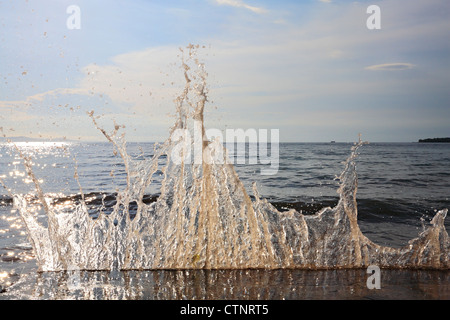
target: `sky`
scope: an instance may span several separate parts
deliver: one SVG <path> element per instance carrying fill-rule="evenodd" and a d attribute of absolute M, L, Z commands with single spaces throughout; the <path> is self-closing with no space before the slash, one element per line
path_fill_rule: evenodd
<path fill-rule="evenodd" d="M 105 139 L 86 114 L 91 111 L 100 116 L 98 122 L 108 130 L 114 127 L 114 122 L 125 126 L 126 141 L 163 141 L 168 137 L 169 129 L 174 122 L 175 107 L 174 100 L 183 90 L 184 80 L 180 49 L 192 43 L 200 45 L 197 56 L 205 65 L 208 76 L 208 102 L 205 116 L 207 128 L 278 129 L 281 142 L 304 142 L 357 141 L 359 132 L 369 142 L 411 142 L 423 138 L 450 136 L 450 2 L 446 0 L 397 0 L 371 1 L 321 0 L 178 0 L 169 1 L 137 0 L 13 0 L 0 0 L 0 126 L 6 136 L 98 141 Z M 379 15 L 366 11 L 371 4 L 379 7 Z M 379 29 L 368 28 L 367 20 L 379 22 Z M 80 12 L 67 10 L 76 5 Z"/>

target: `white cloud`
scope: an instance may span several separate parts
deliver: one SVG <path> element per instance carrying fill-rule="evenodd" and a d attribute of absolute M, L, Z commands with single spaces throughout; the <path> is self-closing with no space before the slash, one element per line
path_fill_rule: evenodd
<path fill-rule="evenodd" d="M 51 90 L 41 93 L 40 93 L 27 97 L 26 101 L 28 102 L 37 101 L 41 102 L 45 100 L 47 98 L 51 96 L 66 95 L 75 94 L 79 94 L 84 95 L 88 94 L 88 90 L 87 89 L 79 88 L 59 88 Z"/>
<path fill-rule="evenodd" d="M 377 71 L 377 70 L 394 71 L 399 71 L 404 70 L 411 69 L 415 67 L 416 66 L 410 63 L 384 63 L 386 64 L 381 64 L 368 66 L 364 69 L 368 70 L 372 70 Z"/>
<path fill-rule="evenodd" d="M 240 0 L 216 0 L 216 2 L 220 5 L 227 5 L 235 7 L 241 7 L 249 10 L 255 13 L 260 14 L 266 13 L 267 11 L 266 9 L 261 7 L 257 7 L 251 6 L 247 4 Z"/>
<path fill-rule="evenodd" d="M 86 89 L 80 88 L 59 88 L 51 90 L 45 92 L 39 93 L 29 96 L 25 100 L 7 101 L 9 100 L 0 101 L 0 108 L 15 108 L 28 107 L 37 102 L 41 102 L 45 101 L 48 97 L 55 97 L 59 95 L 68 95 L 73 94 L 86 95 L 90 92 Z"/>
<path fill-rule="evenodd" d="M 145 49 L 140 51 L 130 52 L 113 57 L 112 63 L 105 65 L 90 64 L 82 69 L 85 75 L 80 83 L 80 87 L 97 95 L 107 95 L 116 106 L 128 108 L 132 112 L 137 112 L 161 119 L 160 117 L 167 117 L 167 113 L 174 113 L 173 101 L 182 89 L 184 84 L 180 84 L 179 80 L 183 78 L 177 57 L 180 52 L 176 46 Z"/>
<path fill-rule="evenodd" d="M 140 131 L 141 138 L 162 141 L 174 121 L 175 107 L 174 99 L 180 95 L 184 87 L 184 80 L 179 49 L 175 46 L 159 47 L 130 52 L 112 57 L 109 63 L 103 65 L 95 64 L 90 64 L 82 68 L 83 78 L 72 88 L 58 88 L 31 95 L 22 100 L 12 101 L 5 100 L 0 102 L 0 109 L 5 116 L 0 116 L 0 120 L 8 120 L 12 126 L 23 129 L 23 136 L 40 130 L 47 125 L 47 131 L 58 116 L 66 120 L 71 119 L 73 126 L 81 126 L 74 122 L 76 117 L 83 121 L 82 126 L 91 123 L 86 118 L 86 111 L 94 110 L 95 115 L 101 115 L 99 122 L 107 128 L 111 125 L 113 118 L 118 123 L 130 127 L 130 134 L 134 134 L 136 129 Z M 23 121 L 33 119 L 37 121 L 40 116 L 54 112 L 54 116 L 44 120 L 39 119 L 39 125 L 33 124 L 33 128 L 26 129 Z M 69 124 L 65 129 L 64 135 L 70 136 L 69 131 L 74 129 Z M 79 130 L 75 129 L 76 133 L 71 136 L 79 136 Z M 12 122 L 20 123 L 13 126 Z M 30 117 L 24 116 L 30 113 Z M 149 136 L 149 132 L 154 136 Z"/>

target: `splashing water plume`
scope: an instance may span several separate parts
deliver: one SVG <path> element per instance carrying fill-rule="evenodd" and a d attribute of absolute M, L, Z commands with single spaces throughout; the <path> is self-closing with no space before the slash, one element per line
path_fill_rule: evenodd
<path fill-rule="evenodd" d="M 232 165 L 222 144 L 218 141 L 207 141 L 203 118 L 208 95 L 205 66 L 196 57 L 197 46 L 189 45 L 187 59 L 183 49 L 182 65 L 186 82 L 183 92 L 175 101 L 178 117 L 167 140 L 156 148 L 151 160 L 134 160 L 127 154 L 125 138 L 118 125 L 110 134 L 98 126 L 93 112 L 89 114 L 94 124 L 116 148 L 123 160 L 127 174 L 125 190 L 118 192 L 116 202 L 111 213 L 101 212 L 95 220 L 89 216 L 89 209 L 83 197 L 72 212 L 64 212 L 47 202 L 38 180 L 34 175 L 29 161 L 25 161 L 28 173 L 32 179 L 47 217 L 47 227 L 38 221 L 24 196 L 15 195 L 15 203 L 26 226 L 40 271 L 77 270 L 185 269 L 305 268 L 310 269 L 367 267 L 374 264 L 381 267 L 446 269 L 450 268 L 449 255 L 449 238 L 444 226 L 447 209 L 437 212 L 428 228 L 403 248 L 393 248 L 376 245 L 361 233 L 357 220 L 357 178 L 355 164 L 358 149 L 364 144 L 361 140 L 353 147 L 340 177 L 339 202 L 334 208 L 325 208 L 313 215 L 304 215 L 294 210 L 280 212 L 266 200 L 260 198 L 256 185 L 252 185 L 255 200 L 251 199 Z M 153 176 L 160 169 L 164 174 L 160 195 L 156 201 L 148 204 L 143 201 L 146 188 L 153 182 Z M 188 144 L 185 137 L 172 135 L 177 129 L 190 130 L 198 129 L 201 134 L 200 140 Z M 201 161 L 186 160 L 192 149 Z M 131 204 L 137 204 L 136 216 L 130 217 Z M 163 167 L 158 160 L 163 158 L 167 160 Z M 170 161 L 176 157 L 182 161 Z"/>

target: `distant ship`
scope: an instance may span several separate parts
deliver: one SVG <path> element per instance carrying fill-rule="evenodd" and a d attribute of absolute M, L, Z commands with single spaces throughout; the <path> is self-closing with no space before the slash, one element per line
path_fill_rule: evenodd
<path fill-rule="evenodd" d="M 333 140 L 329 143 L 335 143 L 337 142 Z"/>

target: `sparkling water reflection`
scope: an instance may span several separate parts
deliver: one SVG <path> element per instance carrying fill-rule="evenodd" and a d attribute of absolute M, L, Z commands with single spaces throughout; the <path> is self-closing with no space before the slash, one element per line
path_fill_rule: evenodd
<path fill-rule="evenodd" d="M 116 299 L 153 300 L 261 300 L 336 299 L 450 299 L 450 273 L 443 271 L 399 270 L 381 269 L 381 289 L 369 289 L 366 284 L 368 276 L 365 269 L 342 269 L 340 270 L 200 270 L 166 271 L 124 271 L 120 272 L 76 271 L 33 273 L 23 277 L 4 293 L 0 295 L 0 299 L 78 299 L 101 300 Z"/>

